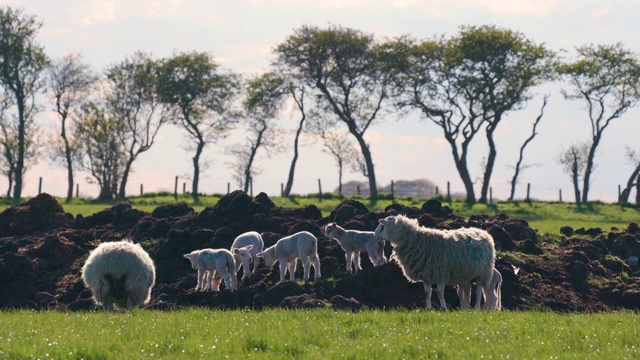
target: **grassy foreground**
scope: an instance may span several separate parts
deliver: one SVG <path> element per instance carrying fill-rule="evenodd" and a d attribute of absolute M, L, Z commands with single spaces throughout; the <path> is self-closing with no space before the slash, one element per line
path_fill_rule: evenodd
<path fill-rule="evenodd" d="M 243 358 L 380 359 L 419 358 L 469 359 L 494 358 L 528 359 L 553 358 L 633 359 L 640 357 L 638 313 L 629 312 L 594 314 L 564 314 L 533 312 L 496 312 L 458 311 L 442 312 L 418 310 L 414 311 L 364 311 L 357 313 L 328 310 L 314 310 L 218 311 L 202 309 L 194 309 L 186 311 L 166 312 L 137 310 L 127 314 L 94 312 L 50 312 L 10 311 L 0 312 L 0 358 L 15 359 L 29 358 L 78 359 L 143 358 L 191 359 L 196 358 Z"/>

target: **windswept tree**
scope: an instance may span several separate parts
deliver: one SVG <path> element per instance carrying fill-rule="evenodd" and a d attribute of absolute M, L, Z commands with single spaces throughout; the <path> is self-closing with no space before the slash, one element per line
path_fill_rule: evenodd
<path fill-rule="evenodd" d="M 523 164 L 524 156 L 524 151 L 527 146 L 535 137 L 538 133 L 537 128 L 544 114 L 544 110 L 547 104 L 548 99 L 549 95 L 545 95 L 542 106 L 541 105 L 540 113 L 534 122 L 533 122 L 531 135 L 526 139 L 520 148 L 519 152 L 519 156 L 515 166 L 514 167 L 514 174 L 511 181 L 511 189 L 510 194 L 509 201 L 513 201 L 514 199 L 516 187 L 520 173 L 529 167 L 530 165 Z"/>
<path fill-rule="evenodd" d="M 581 193 L 579 183 L 583 172 L 586 166 L 589 149 L 589 144 L 573 144 L 568 149 L 563 151 L 559 156 L 558 161 L 563 167 L 563 171 L 570 176 L 574 189 L 575 199 L 576 205 L 581 206 Z"/>
<path fill-rule="evenodd" d="M 83 103 L 80 109 L 73 115 L 75 124 L 75 135 L 83 144 L 81 162 L 81 167 L 90 174 L 89 182 L 98 184 L 100 188 L 99 200 L 112 200 L 116 198 L 119 184 L 126 161 L 125 153 L 117 136 L 117 123 L 114 119 L 109 117 L 106 107 L 102 102 L 96 101 Z"/>
<path fill-rule="evenodd" d="M 286 89 L 286 93 L 293 101 L 295 108 L 292 112 L 299 113 L 298 125 L 295 131 L 293 149 L 293 156 L 290 165 L 286 184 L 283 190 L 282 196 L 290 196 L 293 186 L 294 176 L 297 163 L 299 156 L 300 138 L 307 122 L 307 103 L 309 102 L 307 97 L 308 87 L 304 85 L 304 83 L 290 74 L 287 74 L 284 85 Z"/>
<path fill-rule="evenodd" d="M 106 102 L 109 114 L 116 123 L 116 134 L 126 154 L 126 158 L 119 186 L 118 198 L 123 199 L 126 195 L 125 190 L 132 167 L 134 161 L 151 148 L 161 127 L 168 119 L 166 108 L 159 100 L 156 89 L 158 84 L 159 66 L 157 62 L 151 59 L 149 55 L 142 52 L 136 52 L 121 62 L 108 68 L 106 72 L 106 79 L 109 87 L 106 97 Z"/>
<path fill-rule="evenodd" d="M 564 97 L 569 100 L 584 100 L 591 126 L 591 141 L 584 169 L 582 192 L 582 202 L 587 204 L 590 186 L 591 176 L 594 170 L 594 159 L 605 129 L 616 119 L 621 117 L 626 111 L 636 106 L 640 98 L 640 63 L 637 55 L 624 47 L 622 43 L 611 45 L 585 45 L 577 48 L 577 60 L 559 66 L 558 71 L 569 83 L 571 90 L 563 90 Z"/>
<path fill-rule="evenodd" d="M 163 61 L 161 65 L 157 90 L 160 101 L 170 107 L 171 120 L 186 130 L 190 141 L 187 145 L 187 149 L 194 151 L 192 193 L 195 202 L 199 201 L 198 189 L 200 174 L 200 159 L 205 146 L 224 138 L 235 121 L 232 110 L 232 103 L 239 92 L 240 84 L 239 76 L 220 68 L 219 64 L 207 53 L 190 52 L 177 54 Z"/>
<path fill-rule="evenodd" d="M 37 131 L 37 126 L 34 125 L 36 113 L 41 110 L 36 103 L 36 96 L 45 89 L 46 81 L 43 75 L 49 61 L 44 52 L 44 48 L 36 42 L 35 38 L 42 24 L 33 16 L 23 14 L 22 10 L 4 6 L 0 10 L 0 85 L 4 90 L 6 96 L 10 96 L 15 107 L 15 115 L 5 118 L 10 122 L 9 127 L 15 130 L 16 144 L 16 152 L 14 177 L 15 181 L 13 196 L 14 202 L 20 202 L 24 180 L 25 169 L 28 165 L 29 146 L 37 144 L 37 138 L 33 132 Z"/>
<path fill-rule="evenodd" d="M 377 201 L 378 192 L 372 155 L 364 136 L 366 132 L 373 123 L 380 119 L 388 96 L 388 89 L 391 84 L 391 74 L 387 72 L 381 45 L 377 44 L 373 36 L 353 29 L 333 25 L 326 29 L 310 26 L 303 26 L 274 49 L 277 55 L 277 64 L 304 81 L 304 84 L 318 92 L 316 99 L 326 112 L 332 114 L 340 121 L 344 123 L 357 142 L 366 164 L 372 204 Z"/>
<path fill-rule="evenodd" d="M 457 35 L 448 40 L 441 38 L 419 41 L 406 37 L 401 37 L 388 44 L 387 52 L 393 54 L 397 82 L 395 92 L 398 97 L 397 104 L 402 108 L 418 109 L 424 117 L 443 129 L 445 139 L 449 142 L 456 167 L 467 192 L 467 202 L 472 203 L 476 201 L 472 178 L 467 163 L 469 148 L 475 136 L 483 129 L 489 146 L 489 152 L 486 158 L 480 202 L 486 202 L 491 177 L 497 155 L 497 149 L 494 138 L 495 132 L 507 113 L 522 109 L 531 98 L 531 88 L 554 77 L 553 64 L 554 54 L 541 45 L 537 45 L 518 32 L 486 25 L 482 26 L 463 26 Z"/>
<path fill-rule="evenodd" d="M 70 202 L 73 196 L 74 182 L 74 166 L 78 163 L 79 149 L 82 145 L 73 135 L 73 125 L 71 116 L 87 98 L 91 93 L 99 77 L 92 70 L 88 64 L 83 61 L 81 55 L 70 53 L 58 59 L 54 60 L 48 70 L 48 84 L 54 104 L 54 109 L 60 122 L 59 137 L 53 138 L 49 148 L 49 154 L 54 161 L 58 161 L 67 169 L 67 191 L 66 202 Z"/>

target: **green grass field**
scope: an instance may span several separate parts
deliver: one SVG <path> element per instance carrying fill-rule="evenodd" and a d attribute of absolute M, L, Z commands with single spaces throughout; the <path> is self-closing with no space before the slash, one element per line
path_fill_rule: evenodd
<path fill-rule="evenodd" d="M 450 206 L 456 215 L 464 217 L 480 214 L 494 215 L 502 213 L 527 220 L 532 228 L 536 229 L 540 235 L 547 233 L 558 234 L 561 227 L 567 225 L 575 228 L 601 228 L 605 231 L 610 231 L 612 226 L 621 229 L 631 222 L 640 222 L 640 207 L 623 207 L 619 205 L 596 202 L 579 208 L 573 203 L 545 202 L 534 201 L 530 202 L 501 202 L 493 204 L 475 204 L 470 206 L 461 200 L 450 202 L 443 202 L 443 206 Z M 153 211 L 157 206 L 177 202 L 184 202 L 192 206 L 196 212 L 200 212 L 207 207 L 214 205 L 224 195 L 216 195 L 200 196 L 200 204 L 194 204 L 192 197 L 188 195 L 180 195 L 177 200 L 170 194 L 149 194 L 144 196 L 126 199 L 134 208 L 149 212 Z M 304 207 L 312 204 L 318 207 L 325 217 L 339 205 L 342 199 L 325 193 L 325 197 L 320 202 L 318 197 L 307 196 L 303 197 L 274 197 L 270 199 L 278 206 L 285 207 Z M 87 216 L 98 212 L 113 205 L 117 202 L 99 202 L 83 199 L 73 199 L 71 203 L 65 204 L 63 199 L 59 199 L 65 210 L 74 215 L 80 214 Z M 372 207 L 367 198 L 358 197 L 350 198 L 359 201 L 368 207 L 370 211 L 380 211 L 384 209 L 395 201 L 407 206 L 421 207 L 426 199 L 398 198 L 394 200 L 383 197 Z M 10 202 L 5 199 L 0 205 L 0 211 L 10 206 Z"/>
<path fill-rule="evenodd" d="M 187 311 L 163 312 L 147 310 L 136 310 L 130 313 L 0 311 L 0 359 L 98 359 L 151 358 L 174 359 L 210 358 L 313 359 L 416 359 L 421 358 L 444 359 L 533 359 L 552 358 L 601 359 L 636 359 L 640 357 L 638 313 L 622 312 L 602 314 L 564 314 L 508 311 L 492 313 L 472 311 L 364 311 L 356 313 L 328 310 L 305 310 L 223 311 L 195 309 Z"/>

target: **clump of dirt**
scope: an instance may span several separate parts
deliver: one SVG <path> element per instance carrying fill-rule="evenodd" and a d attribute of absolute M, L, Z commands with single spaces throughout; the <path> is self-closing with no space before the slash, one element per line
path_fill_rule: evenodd
<path fill-rule="evenodd" d="M 0 308 L 79 310 L 94 308 L 90 292 L 81 281 L 81 269 L 90 251 L 100 243 L 128 238 L 143 245 L 155 262 L 157 277 L 148 308 L 171 309 L 200 306 L 224 309 L 243 308 L 259 309 L 270 307 L 301 308 L 329 307 L 353 311 L 363 309 L 424 308 L 425 295 L 422 284 L 406 281 L 398 265 L 392 261 L 374 268 L 365 253 L 361 255 L 362 271 L 352 275 L 346 275 L 344 252 L 336 241 L 326 238 L 322 230 L 330 221 L 349 229 L 373 231 L 381 218 L 401 214 L 417 219 L 422 226 L 441 229 L 476 227 L 487 230 L 494 238 L 497 250 L 496 267 L 503 275 L 502 302 L 504 309 L 521 310 L 535 309 L 559 311 L 605 311 L 615 309 L 638 309 L 640 305 L 639 280 L 633 258 L 640 255 L 640 233 L 636 222 L 623 229 L 606 233 L 599 229 L 573 229 L 564 225 L 558 238 L 541 240 L 525 220 L 510 217 L 506 215 L 459 217 L 437 200 L 429 200 L 419 208 L 394 204 L 379 212 L 370 212 L 363 203 L 353 200 L 345 200 L 325 218 L 315 205 L 295 209 L 277 207 L 264 192 L 254 198 L 241 191 L 235 191 L 222 198 L 217 204 L 198 213 L 185 203 L 158 206 L 152 213 L 135 210 L 127 203 L 121 203 L 89 216 L 72 218 L 52 196 L 42 194 L 21 205 L 11 207 L 0 214 Z M 263 264 L 250 278 L 240 281 L 238 292 L 195 292 L 196 274 L 182 255 L 201 248 L 229 248 L 235 237 L 247 231 L 261 232 L 267 248 L 281 238 L 299 231 L 309 231 L 317 237 L 323 279 L 314 283 L 279 283 L 278 266 L 268 270 Z M 447 287 L 445 299 L 452 308 L 459 306 L 454 288 Z M 298 266 L 295 277 L 302 279 L 302 267 Z M 390 256 L 392 249 L 387 243 L 384 254 Z M 437 297 L 433 296 L 433 307 L 438 307 Z"/>

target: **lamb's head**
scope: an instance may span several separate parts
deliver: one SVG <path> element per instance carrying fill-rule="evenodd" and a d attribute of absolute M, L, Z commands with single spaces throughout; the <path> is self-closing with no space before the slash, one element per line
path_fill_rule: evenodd
<path fill-rule="evenodd" d="M 325 227 L 324 233 L 326 237 L 331 238 L 335 237 L 333 236 L 334 231 L 336 228 L 337 224 L 334 222 L 327 224 Z"/>
<path fill-rule="evenodd" d="M 199 250 L 195 250 L 188 254 L 184 254 L 183 257 L 189 259 L 191 263 L 191 265 L 193 269 L 197 269 L 198 268 L 197 261 L 197 257 L 199 253 Z"/>
<path fill-rule="evenodd" d="M 253 249 L 253 245 L 248 245 L 243 247 L 237 248 L 233 248 L 233 255 L 237 264 L 248 263 L 251 261 L 252 257 L 250 251 L 251 250 Z"/>
<path fill-rule="evenodd" d="M 257 258 L 263 258 L 267 267 L 271 268 L 277 260 L 277 258 L 275 254 L 275 245 L 274 245 L 261 252 L 257 254 L 256 255 Z"/>
<path fill-rule="evenodd" d="M 394 229 L 398 222 L 398 218 L 395 216 L 390 216 L 379 220 L 379 224 L 374 232 L 374 236 L 385 241 L 389 241 L 393 245 L 395 244 L 394 237 Z"/>

